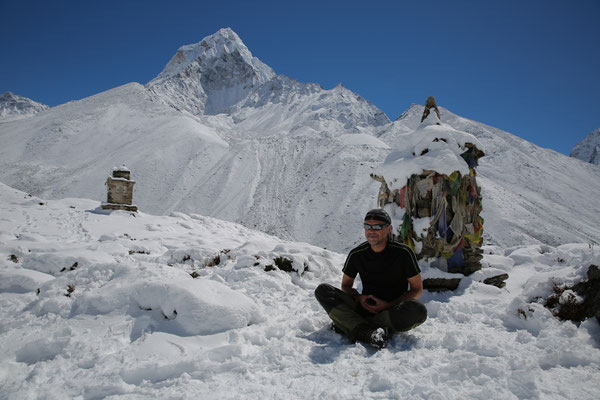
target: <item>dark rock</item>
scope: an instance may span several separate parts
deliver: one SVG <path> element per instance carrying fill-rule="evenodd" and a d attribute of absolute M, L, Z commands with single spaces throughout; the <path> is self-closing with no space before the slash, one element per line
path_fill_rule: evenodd
<path fill-rule="evenodd" d="M 588 279 L 590 281 L 596 280 L 600 280 L 600 269 L 598 266 L 594 265 L 590 265 L 590 266 L 587 273 Z"/>
<path fill-rule="evenodd" d="M 483 283 L 495 286 L 499 288 L 502 288 L 506 286 L 506 282 L 503 281 L 505 281 L 509 278 L 509 274 L 502 274 L 492 277 L 488 278 L 483 281 Z"/>
<path fill-rule="evenodd" d="M 438 292 L 450 290 L 455 290 L 458 288 L 461 278 L 428 278 L 423 280 L 423 288 L 431 292 Z"/>
<path fill-rule="evenodd" d="M 594 265 L 590 265 L 587 273 L 588 279 L 587 281 L 580 282 L 572 287 L 571 289 L 584 299 L 582 303 L 577 305 L 578 309 L 576 314 L 577 318 L 562 318 L 565 319 L 569 319 L 577 322 L 582 321 L 587 318 L 596 317 L 600 324 L 600 272 L 598 266 Z M 560 317 L 566 314 L 560 310 L 565 305 L 559 305 L 558 317 Z M 572 307 L 574 305 L 570 304 L 568 306 Z"/>

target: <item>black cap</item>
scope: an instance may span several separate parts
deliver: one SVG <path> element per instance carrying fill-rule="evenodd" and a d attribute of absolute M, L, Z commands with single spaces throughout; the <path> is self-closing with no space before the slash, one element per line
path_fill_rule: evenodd
<path fill-rule="evenodd" d="M 368 211 L 366 215 L 364 220 L 374 220 L 386 223 L 387 224 L 391 224 L 391 219 L 387 212 L 382 209 L 371 209 L 373 210 Z"/>

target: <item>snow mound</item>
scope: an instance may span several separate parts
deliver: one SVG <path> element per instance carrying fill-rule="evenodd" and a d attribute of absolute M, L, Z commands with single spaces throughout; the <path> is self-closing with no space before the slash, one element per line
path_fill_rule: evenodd
<path fill-rule="evenodd" d="M 127 275 L 112 280 L 107 284 L 84 293 L 80 296 L 73 295 L 75 301 L 72 308 L 72 314 L 107 314 L 124 307 L 134 316 L 141 318 L 145 331 L 166 331 L 180 336 L 209 335 L 247 326 L 262 320 L 255 303 L 247 297 L 218 282 L 205 279 L 193 279 L 190 275 L 183 272 L 174 276 L 166 274 L 150 279 L 146 278 L 138 282 L 131 270 Z M 139 328 L 135 335 L 140 335 Z M 151 313 L 145 316 L 144 311 Z"/>
<path fill-rule="evenodd" d="M 37 289 L 46 282 L 54 279 L 51 275 L 45 274 L 37 271 L 25 269 L 8 269 L 0 272 L 0 292 L 7 292 L 22 293 L 31 292 Z"/>

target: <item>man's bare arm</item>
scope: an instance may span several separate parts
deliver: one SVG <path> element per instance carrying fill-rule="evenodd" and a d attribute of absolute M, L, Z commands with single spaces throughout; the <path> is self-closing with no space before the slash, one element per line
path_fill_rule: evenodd
<path fill-rule="evenodd" d="M 353 295 L 355 297 L 359 296 L 359 294 L 357 290 L 353 288 L 354 280 L 355 279 L 345 274 L 343 274 L 341 286 L 341 290 L 346 293 Z"/>

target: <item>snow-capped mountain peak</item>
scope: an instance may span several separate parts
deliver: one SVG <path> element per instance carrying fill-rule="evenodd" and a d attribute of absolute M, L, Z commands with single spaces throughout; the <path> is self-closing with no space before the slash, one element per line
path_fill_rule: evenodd
<path fill-rule="evenodd" d="M 357 132 L 362 128 L 385 125 L 390 121 L 380 109 L 340 84 L 330 90 L 325 90 L 319 84 L 302 83 L 283 75 L 276 75 L 272 69 L 253 56 L 236 33 L 229 28 L 225 28 L 195 44 L 181 47 L 160 75 L 147 85 L 148 89 L 156 95 L 159 101 L 181 111 L 186 111 L 196 116 L 224 114 L 229 114 L 236 125 L 244 124 L 243 130 L 250 136 L 264 135 L 270 131 L 281 133 L 290 131 L 298 121 L 303 120 L 300 124 L 311 131 Z M 277 104 L 281 109 L 264 115 L 262 108 L 268 104 Z M 281 121 L 282 114 L 288 117 Z"/>
<path fill-rule="evenodd" d="M 28 98 L 9 92 L 6 92 L 0 95 L 0 119 L 9 118 L 18 118 L 27 117 L 49 108 L 47 105 L 36 102 Z"/>
<path fill-rule="evenodd" d="M 596 165 L 600 165 L 600 127 L 599 129 L 594 130 L 578 143 L 575 146 L 570 153 L 570 157 L 576 158 L 589 163 Z"/>
<path fill-rule="evenodd" d="M 203 40 L 197 43 L 181 46 L 160 74 L 155 79 L 150 82 L 151 84 L 174 76 L 178 74 L 200 58 L 204 64 L 208 65 L 212 62 L 214 66 L 218 65 L 219 61 L 226 62 L 234 58 L 252 67 L 256 75 L 257 81 L 261 83 L 268 81 L 275 76 L 275 72 L 269 67 L 260 61 L 258 58 L 254 57 L 236 33 L 231 28 L 223 28 L 214 34 L 204 38 Z"/>
<path fill-rule="evenodd" d="M 275 72 L 257 58 L 253 56 L 236 33 L 229 28 L 225 28 L 195 44 L 182 46 L 159 75 L 148 83 L 148 87 L 157 94 L 163 102 L 180 110 L 185 110 L 196 115 L 225 113 L 232 106 L 245 98 L 252 88 L 267 82 L 276 76 Z"/>

